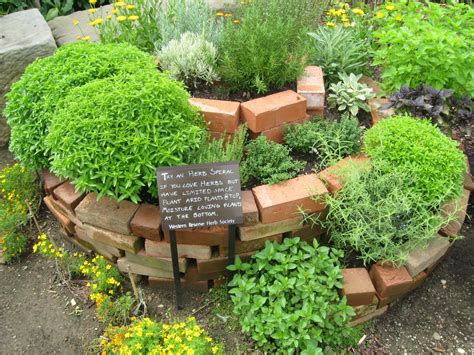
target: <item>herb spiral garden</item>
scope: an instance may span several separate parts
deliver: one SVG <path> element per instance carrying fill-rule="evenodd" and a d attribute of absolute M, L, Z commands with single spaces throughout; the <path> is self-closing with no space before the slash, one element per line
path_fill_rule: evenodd
<path fill-rule="evenodd" d="M 320 0 L 248 0 L 221 10 L 211 9 L 205 1 L 116 1 L 108 11 L 89 1 L 90 22 L 74 26 L 92 26 L 97 32 L 98 44 L 80 35 L 76 43 L 63 45 L 51 56 L 35 60 L 10 88 L 4 113 L 11 130 L 10 149 L 19 163 L 2 170 L 0 177 L 0 248 L 4 262 L 13 262 L 28 249 L 28 240 L 20 230 L 33 219 L 42 201 L 61 224 L 65 242 L 82 251 L 72 251 L 39 231 L 32 251 L 56 260 L 73 281 L 86 278 L 90 299 L 96 303 L 97 317 L 107 325 L 97 350 L 103 353 L 194 353 L 198 354 L 231 353 L 192 318 L 170 325 L 136 311 L 143 303 L 139 281 L 158 288 L 174 288 L 169 231 L 162 228 L 156 176 L 156 168 L 235 161 L 240 167 L 243 224 L 238 225 L 234 265 L 227 266 L 229 226 L 176 230 L 181 283 L 185 289 L 203 292 L 221 288 L 229 299 L 242 331 L 260 351 L 282 353 L 317 353 L 346 350 L 360 339 L 360 324 L 386 312 L 389 307 L 423 283 L 460 236 L 472 184 L 469 165 L 472 154 L 474 59 L 469 53 L 474 42 L 474 30 L 466 24 L 473 20 L 474 10 L 469 5 L 408 2 L 361 5 Z M 124 291 L 124 278 L 131 278 L 131 292 Z M 35 189 L 39 179 L 43 191 Z M 233 279 L 224 278 L 232 270 Z"/>

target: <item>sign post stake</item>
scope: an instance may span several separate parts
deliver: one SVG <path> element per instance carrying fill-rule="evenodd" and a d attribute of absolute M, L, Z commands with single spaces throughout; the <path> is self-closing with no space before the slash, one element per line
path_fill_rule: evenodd
<path fill-rule="evenodd" d="M 229 224 L 229 231 L 228 252 L 228 266 L 233 265 L 235 261 L 235 255 L 236 235 L 236 231 L 237 227 L 235 224 L 231 224 L 230 226 Z M 230 281 L 235 273 L 230 270 L 229 269 L 227 273 L 228 279 L 228 281 Z"/>
<path fill-rule="evenodd" d="M 170 230 L 169 233 L 170 237 L 170 241 L 172 261 L 174 280 L 177 309 L 179 310 L 183 309 L 183 298 L 180 277 L 179 265 L 178 256 L 176 236 L 176 230 Z"/>

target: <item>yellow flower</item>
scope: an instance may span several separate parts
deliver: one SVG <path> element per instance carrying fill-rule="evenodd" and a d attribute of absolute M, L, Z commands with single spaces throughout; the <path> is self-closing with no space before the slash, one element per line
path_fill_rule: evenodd
<path fill-rule="evenodd" d="M 365 16 L 363 15 L 365 14 L 363 10 L 359 8 L 355 8 L 351 10 L 353 11 L 352 12 L 357 15 L 361 16 Z"/>
<path fill-rule="evenodd" d="M 343 24 L 344 27 L 346 28 L 350 26 L 350 22 L 348 21 L 344 21 Z"/>
<path fill-rule="evenodd" d="M 221 17 L 225 15 L 224 14 L 223 12 L 217 12 L 216 15 L 217 17 Z"/>
<path fill-rule="evenodd" d="M 125 2 L 121 1 L 119 1 L 113 4 L 116 5 L 114 6 L 121 7 L 125 5 Z"/>
<path fill-rule="evenodd" d="M 106 266 L 106 270 L 110 270 L 112 266 L 109 264 Z"/>
<path fill-rule="evenodd" d="M 75 26 L 79 24 L 79 21 L 77 19 L 73 19 L 72 22 L 74 26 L 75 24 Z"/>
<path fill-rule="evenodd" d="M 117 21 L 122 22 L 126 20 L 126 16 L 118 16 L 117 19 Z"/>
<path fill-rule="evenodd" d="M 400 21 L 402 21 L 402 17 L 399 13 L 395 18 L 395 20 Z"/>
<path fill-rule="evenodd" d="M 327 15 L 332 17 L 333 16 L 337 16 L 337 11 L 334 9 L 330 9 L 327 13 Z"/>
<path fill-rule="evenodd" d="M 376 18 L 381 19 L 385 16 L 383 12 L 377 12 L 375 15 Z"/>
<path fill-rule="evenodd" d="M 108 15 L 107 14 L 106 19 L 111 20 L 112 18 L 112 16 L 111 15 Z"/>
<path fill-rule="evenodd" d="M 214 354 L 218 352 L 219 348 L 216 346 L 215 346 L 211 348 L 212 353 Z"/>
<path fill-rule="evenodd" d="M 388 5 L 384 7 L 389 11 L 394 11 L 395 10 L 395 6 L 391 5 Z"/>
<path fill-rule="evenodd" d="M 94 5 L 97 3 L 97 0 L 89 0 L 89 4 Z"/>
<path fill-rule="evenodd" d="M 129 10 L 132 10 L 136 8 L 136 6 L 131 4 L 130 4 L 125 7 Z"/>
<path fill-rule="evenodd" d="M 113 6 L 111 10 L 112 14 L 116 14 L 117 13 L 117 9 L 114 7 Z"/>
<path fill-rule="evenodd" d="M 88 12 L 92 14 L 93 14 L 98 10 L 94 8 L 90 8 L 89 10 L 88 8 Z"/>
<path fill-rule="evenodd" d="M 230 13 L 228 13 L 223 16 L 225 17 L 232 17 L 232 14 Z"/>
<path fill-rule="evenodd" d="M 81 38 L 83 39 L 81 40 L 85 41 L 89 41 L 90 40 L 90 36 L 85 36 Z"/>
<path fill-rule="evenodd" d="M 337 25 L 333 22 L 326 22 L 325 26 L 326 25 L 328 27 L 334 27 Z"/>
<path fill-rule="evenodd" d="M 241 21 L 237 19 L 236 19 L 232 21 L 234 24 L 239 24 Z"/>
<path fill-rule="evenodd" d="M 139 19 L 139 16 L 135 15 L 132 15 L 127 18 L 131 21 L 135 21 Z"/>

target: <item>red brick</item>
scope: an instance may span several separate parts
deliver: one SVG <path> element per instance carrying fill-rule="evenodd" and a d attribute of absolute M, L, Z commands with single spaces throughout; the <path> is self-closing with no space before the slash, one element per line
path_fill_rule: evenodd
<path fill-rule="evenodd" d="M 182 278 L 181 281 L 181 286 L 184 290 L 188 290 L 202 292 L 207 292 L 209 289 L 210 282 L 206 280 L 207 281 L 195 281 L 191 282 L 186 280 Z M 174 279 L 160 278 L 149 276 L 148 279 L 149 286 L 151 287 L 168 290 L 174 290 L 175 286 L 174 285 Z"/>
<path fill-rule="evenodd" d="M 306 99 L 295 92 L 290 90 L 252 100 L 246 102 L 241 105 L 241 114 L 243 118 L 248 124 L 250 130 L 257 133 L 287 123 L 304 119 L 306 116 Z"/>
<path fill-rule="evenodd" d="M 141 204 L 131 221 L 130 225 L 132 233 L 136 236 L 142 237 L 153 240 L 161 240 L 160 228 L 161 222 L 161 216 L 159 207 L 149 204 Z"/>
<path fill-rule="evenodd" d="M 183 229 L 176 231 L 177 244 L 205 245 L 210 246 L 227 245 L 228 239 L 229 230 L 228 226 L 214 226 L 216 227 L 203 228 L 199 228 Z M 170 242 L 169 235 L 169 231 L 164 231 L 164 240 L 169 243 Z"/>
<path fill-rule="evenodd" d="M 386 265 L 375 264 L 371 267 L 370 276 L 377 292 L 382 297 L 401 295 L 407 293 L 413 281 L 413 280 L 405 267 L 394 268 L 394 267 Z"/>
<path fill-rule="evenodd" d="M 88 224 L 115 232 L 127 235 L 131 234 L 130 223 L 139 206 L 129 201 L 121 201 L 119 202 L 107 196 L 97 200 L 97 193 L 89 193 L 75 209 L 76 214 L 81 221 Z"/>
<path fill-rule="evenodd" d="M 127 261 L 137 264 L 152 268 L 168 271 L 173 271 L 172 261 L 171 257 L 161 257 L 150 255 L 144 250 L 140 250 L 137 254 L 134 253 L 126 252 L 126 257 Z M 182 257 L 178 259 L 179 271 L 184 273 L 187 268 L 187 259 Z"/>
<path fill-rule="evenodd" d="M 347 297 L 347 303 L 352 306 L 368 305 L 371 304 L 375 295 L 375 289 L 370 278 L 369 274 L 365 268 L 351 268 L 342 270 L 343 278 L 343 285 L 342 294 Z"/>
<path fill-rule="evenodd" d="M 283 233 L 289 232 L 293 230 L 301 228 L 303 225 L 303 217 L 298 217 L 296 218 L 288 219 L 268 224 L 259 223 L 255 225 L 249 226 L 238 226 L 238 232 L 240 240 L 245 241 L 253 240 L 262 238 Z M 226 246 L 227 244 L 223 245 Z"/>
<path fill-rule="evenodd" d="M 410 274 L 413 277 L 418 274 L 443 257 L 444 254 L 449 250 L 450 244 L 448 238 L 442 237 L 437 234 L 428 243 L 426 247 L 422 247 L 418 248 L 411 252 L 406 261 L 405 266 L 407 270 Z"/>
<path fill-rule="evenodd" d="M 377 308 L 381 308 L 391 304 L 393 303 L 403 296 L 404 295 L 395 295 L 383 297 L 378 293 L 376 293 L 376 296 L 378 300 L 378 304 Z"/>
<path fill-rule="evenodd" d="M 179 257 L 183 257 L 199 259 L 211 259 L 211 247 L 204 245 L 199 245 L 177 244 L 178 254 Z M 169 242 L 161 242 L 149 240 L 145 240 L 145 249 L 147 254 L 156 256 L 161 257 L 171 257 L 171 248 Z"/>
<path fill-rule="evenodd" d="M 427 278 L 428 274 L 426 272 L 422 271 L 417 275 L 413 277 L 413 281 L 411 286 L 408 292 L 412 292 L 413 291 L 417 288 L 422 285 Z"/>
<path fill-rule="evenodd" d="M 53 174 L 47 170 L 43 170 L 41 173 L 42 186 L 44 190 L 47 195 L 50 195 L 54 189 L 65 182 L 66 181 L 62 179 Z"/>
<path fill-rule="evenodd" d="M 68 218 L 77 226 L 82 226 L 83 224 L 72 211 L 65 206 L 62 202 L 53 198 L 53 195 L 48 196 L 51 197 L 50 201 L 55 209 L 57 210 Z"/>
<path fill-rule="evenodd" d="M 69 182 L 65 182 L 53 190 L 52 194 L 54 198 L 61 202 L 68 210 L 75 214 L 74 210 L 76 207 L 82 200 L 85 196 L 85 193 L 81 193 L 77 191 L 74 186 Z"/>
<path fill-rule="evenodd" d="M 133 274 L 162 278 L 166 278 L 173 279 L 173 271 L 163 270 L 151 267 L 146 266 L 132 262 L 128 260 L 124 257 L 117 259 L 117 266 L 120 271 L 126 274 L 129 272 Z"/>
<path fill-rule="evenodd" d="M 303 240 L 311 244 L 313 240 L 322 235 L 327 231 L 319 224 L 314 225 L 311 223 L 300 227 L 302 228 L 295 229 L 285 234 L 284 238 L 293 238 L 298 237 Z M 318 219 L 325 220 L 326 212 L 327 214 L 327 209 L 320 213 Z"/>
<path fill-rule="evenodd" d="M 374 125 L 380 121 L 381 120 L 391 116 L 395 113 L 393 109 L 384 110 L 380 109 L 385 105 L 389 103 L 388 99 L 383 98 L 381 99 L 374 98 L 368 100 L 369 105 L 371 109 L 372 126 L 373 125 Z"/>
<path fill-rule="evenodd" d="M 370 304 L 367 305 L 353 306 L 352 307 L 356 314 L 353 318 L 353 320 L 363 317 L 369 314 L 374 312 L 378 307 L 379 300 L 375 294 L 372 299 Z"/>
<path fill-rule="evenodd" d="M 443 218 L 447 219 L 449 215 L 453 215 L 453 219 L 445 227 L 441 228 L 440 233 L 446 236 L 453 237 L 457 236 L 461 230 L 463 224 L 466 216 L 467 208 L 468 203 L 470 195 L 470 191 L 466 190 L 463 190 L 464 192 L 462 196 L 458 199 L 444 204 L 441 207 L 441 214 Z"/>
<path fill-rule="evenodd" d="M 240 117 L 240 102 L 231 101 L 215 100 L 196 98 L 191 98 L 189 103 L 199 108 L 201 113 L 202 113 L 210 131 L 217 132 L 226 132 L 233 133 L 239 125 Z"/>
<path fill-rule="evenodd" d="M 237 240 L 236 245 L 235 254 L 241 254 L 246 253 L 254 251 L 258 251 L 264 248 L 266 241 L 276 241 L 280 244 L 283 238 L 282 234 L 278 234 L 276 235 L 267 237 L 259 239 L 247 241 L 243 241 Z M 228 246 L 223 246 L 219 248 L 219 256 L 228 256 Z"/>
<path fill-rule="evenodd" d="M 310 120 L 311 116 L 307 115 L 304 119 L 288 123 L 289 124 L 283 124 L 258 133 L 255 133 L 250 131 L 249 138 L 251 139 L 255 139 L 259 136 L 262 135 L 266 137 L 270 140 L 279 143 L 283 143 L 284 141 L 284 135 L 286 131 L 286 127 L 290 125 L 297 124 L 301 124 L 309 120 Z"/>
<path fill-rule="evenodd" d="M 143 248 L 144 243 L 142 238 L 130 235 L 126 235 L 95 227 L 95 226 L 84 224 L 82 228 L 85 232 L 85 235 L 89 238 L 98 242 L 109 245 L 116 248 L 134 253 L 136 253 Z"/>
<path fill-rule="evenodd" d="M 75 226 L 73 222 L 66 216 L 54 207 L 53 203 L 51 202 L 52 198 L 51 196 L 46 196 L 43 200 L 45 204 L 50 211 L 58 221 L 65 229 L 68 233 L 73 234 L 75 234 Z"/>
<path fill-rule="evenodd" d="M 325 88 L 324 84 L 323 73 L 321 67 L 315 66 L 309 66 L 305 68 L 304 74 L 297 82 L 297 93 L 306 98 L 307 102 L 307 106 L 308 110 L 324 110 L 325 98 Z"/>
<path fill-rule="evenodd" d="M 256 225 L 259 221 L 259 213 L 257 205 L 252 191 L 248 190 L 246 191 L 242 191 L 241 195 L 242 199 L 242 206 L 244 221 L 243 225 Z"/>
<path fill-rule="evenodd" d="M 203 281 L 217 279 L 222 276 L 226 276 L 226 271 L 221 271 L 209 273 L 199 273 L 196 265 L 190 264 L 192 265 L 188 265 L 188 267 L 184 276 L 185 280 L 188 281 Z"/>
<path fill-rule="evenodd" d="M 214 257 L 207 260 L 196 260 L 197 264 L 197 268 L 199 273 L 212 273 L 221 272 L 225 271 L 228 263 L 228 257 Z M 249 261 L 251 257 L 256 252 L 251 252 L 247 253 L 238 255 L 242 261 Z"/>
<path fill-rule="evenodd" d="M 355 168 L 359 170 L 363 170 L 370 167 L 370 158 L 364 155 L 361 155 L 353 157 L 349 156 L 341 160 L 337 163 L 325 169 L 317 174 L 326 186 L 330 193 L 334 193 L 338 191 L 342 188 L 345 183 L 345 174 L 347 169 Z"/>
<path fill-rule="evenodd" d="M 300 176 L 295 178 L 278 184 L 258 186 L 252 189 L 259 209 L 261 222 L 265 224 L 276 222 L 280 220 L 296 217 L 300 214 L 299 208 L 308 213 L 317 212 L 323 210 L 326 206 L 324 200 L 324 196 L 329 192 L 316 174 L 309 174 Z M 318 201 L 313 200 L 318 197 Z"/>
<path fill-rule="evenodd" d="M 87 232 L 82 228 L 76 225 L 76 237 L 78 241 L 96 252 L 101 255 L 110 259 L 116 258 L 120 257 L 124 255 L 123 251 L 115 247 L 99 242 L 88 237 Z"/>
<path fill-rule="evenodd" d="M 384 306 L 384 307 L 378 309 L 374 311 L 354 320 L 350 322 L 350 326 L 353 327 L 366 322 L 372 319 L 382 315 L 388 310 L 388 306 Z"/>
<path fill-rule="evenodd" d="M 88 256 L 91 256 L 94 251 L 93 248 L 86 243 L 74 237 L 72 237 L 68 239 L 75 247 L 79 249 Z M 108 259 L 114 263 L 116 262 L 116 261 Z"/>

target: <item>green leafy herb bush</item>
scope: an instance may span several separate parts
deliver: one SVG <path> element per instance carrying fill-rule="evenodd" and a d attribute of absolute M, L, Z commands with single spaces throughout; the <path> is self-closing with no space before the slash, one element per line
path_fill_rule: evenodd
<path fill-rule="evenodd" d="M 201 83 L 209 85 L 219 79 L 216 69 L 217 61 L 217 49 L 213 44 L 205 40 L 201 35 L 189 32 L 185 32 L 178 40 L 172 40 L 165 46 L 161 50 L 158 55 L 161 68 L 171 74 L 173 78 L 183 81 L 189 86 L 197 87 Z"/>
<path fill-rule="evenodd" d="M 328 97 L 328 102 L 331 107 L 337 107 L 338 110 L 344 112 L 348 111 L 351 115 L 356 116 L 360 109 L 370 113 L 370 107 L 366 101 L 376 96 L 373 91 L 373 90 L 363 83 L 359 83 L 359 79 L 361 78 L 362 74 L 357 75 L 340 73 L 339 76 L 341 80 L 340 82 L 331 84 L 329 88 L 330 93 Z"/>
<path fill-rule="evenodd" d="M 462 189 L 463 174 L 466 169 L 466 165 L 464 155 L 458 147 L 458 143 L 444 135 L 439 129 L 428 121 L 415 119 L 409 116 L 393 116 L 380 122 L 366 132 L 364 142 L 366 151 L 369 156 L 377 161 L 388 161 L 387 169 L 394 169 L 414 174 L 413 178 L 405 182 L 429 204 L 438 204 L 444 201 L 461 195 Z"/>
<path fill-rule="evenodd" d="M 328 214 L 323 222 L 313 221 L 327 228 L 330 239 L 336 247 L 348 251 L 355 251 L 365 265 L 378 261 L 388 261 L 396 265 L 403 265 L 410 252 L 425 246 L 428 241 L 433 238 L 445 222 L 440 214 L 435 213 L 437 207 L 425 201 L 424 197 L 407 186 L 407 182 L 412 181 L 415 177 L 413 173 L 396 169 L 388 172 L 383 165 L 375 164 L 370 171 L 362 171 L 352 166 L 341 169 L 338 173 L 344 176 L 346 183 L 336 196 L 328 195 L 325 201 L 329 209 Z"/>
<path fill-rule="evenodd" d="M 352 74 L 362 74 L 366 69 L 368 62 L 368 46 L 365 40 L 358 39 L 355 34 L 351 29 L 340 26 L 332 27 L 319 26 L 315 32 L 308 33 L 314 40 L 314 48 L 312 54 L 311 63 L 322 67 L 326 86 L 339 81 L 339 73 Z"/>
<path fill-rule="evenodd" d="M 472 24 L 474 17 L 474 10 L 470 5 L 452 2 L 446 5 L 429 2 L 406 1 L 396 5 L 396 13 L 384 10 L 380 11 L 380 26 L 374 35 L 377 39 L 374 54 L 374 64 L 382 66 L 382 83 L 387 92 L 394 92 L 404 85 L 415 87 L 421 84 L 427 84 L 437 89 L 453 89 L 456 94 L 474 96 L 474 57 L 471 52 L 474 42 L 474 31 L 472 31 Z"/>
<path fill-rule="evenodd" d="M 286 238 L 282 244 L 266 242 L 265 248 L 254 256 L 252 263 L 242 263 L 238 257 L 235 264 L 228 269 L 239 271 L 229 284 L 231 297 L 234 304 L 234 313 L 239 315 L 243 332 L 249 334 L 264 351 L 272 352 L 299 353 L 321 354 L 330 347 L 332 351 L 341 350 L 352 342 L 358 329 L 348 327 L 348 322 L 355 313 L 351 307 L 346 304 L 346 299 L 339 296 L 338 289 L 342 288 L 342 279 L 340 259 L 343 255 L 341 251 L 318 245 L 315 239 L 312 246 L 297 238 Z"/>
<path fill-rule="evenodd" d="M 230 139 L 224 134 L 219 138 L 213 139 L 210 136 L 205 143 L 201 145 L 197 151 L 195 151 L 190 160 L 193 164 L 220 162 L 235 161 L 241 162 L 243 158 L 246 139 L 247 137 L 247 125 L 241 125 Z"/>
<path fill-rule="evenodd" d="M 89 43 L 75 43 L 61 47 L 53 56 L 42 59 L 38 59 L 27 67 L 20 80 L 13 84 L 11 90 L 7 95 L 7 103 L 4 113 L 11 130 L 10 150 L 23 165 L 38 169 L 48 167 L 49 163 L 50 152 L 45 144 L 45 139 L 51 122 L 57 111 L 58 107 L 71 89 L 78 87 L 95 80 L 109 77 L 123 73 L 132 73 L 137 71 L 154 70 L 155 66 L 153 58 L 133 47 L 125 44 L 115 45 L 101 45 Z M 93 104 L 94 98 L 90 98 Z"/>
<path fill-rule="evenodd" d="M 121 75 L 94 81 L 70 91 L 61 108 L 56 112 L 47 140 L 52 153 L 51 170 L 58 175 L 70 179 L 79 191 L 95 191 L 101 196 L 110 196 L 119 200 L 130 199 L 135 202 L 140 200 L 139 195 L 142 189 L 147 189 L 156 196 L 156 184 L 155 169 L 159 166 L 179 165 L 186 162 L 189 154 L 199 146 L 205 133 L 204 121 L 195 108 L 188 103 L 189 95 L 180 83 L 170 79 L 167 75 L 154 71 L 140 71 L 134 74 Z"/>
<path fill-rule="evenodd" d="M 269 140 L 264 136 L 260 136 L 246 145 L 246 157 L 244 161 L 241 165 L 241 180 L 244 185 L 251 180 L 257 183 L 272 184 L 288 180 L 296 176 L 299 171 L 304 168 L 305 163 L 294 159 L 290 156 L 290 149 L 285 146 Z"/>
<path fill-rule="evenodd" d="M 240 91 L 263 93 L 273 89 L 279 89 L 289 82 L 293 82 L 303 73 L 307 58 L 307 39 L 305 34 L 306 30 L 296 16 L 284 15 L 284 10 L 290 8 L 285 0 L 274 0 L 268 1 L 256 0 L 243 7 L 240 23 L 227 22 L 222 35 L 220 46 L 221 61 L 220 74 L 226 86 L 232 91 Z"/>
<path fill-rule="evenodd" d="M 321 162 L 321 168 L 334 161 L 342 159 L 346 156 L 359 153 L 361 148 L 361 137 L 363 130 L 359 125 L 357 118 L 348 114 L 343 114 L 340 121 L 335 121 L 323 119 L 316 119 L 300 124 L 291 125 L 287 126 L 284 138 L 287 145 L 296 152 L 305 153 L 311 153 L 319 155 Z"/>

